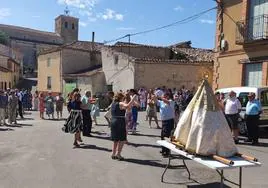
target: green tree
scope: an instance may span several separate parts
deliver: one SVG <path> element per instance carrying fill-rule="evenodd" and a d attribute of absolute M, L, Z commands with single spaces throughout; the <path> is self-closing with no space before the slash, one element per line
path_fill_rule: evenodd
<path fill-rule="evenodd" d="M 1 31 L 0 32 L 0 44 L 8 45 L 6 44 L 8 44 L 8 40 L 9 38 L 7 34 L 5 32 Z"/>

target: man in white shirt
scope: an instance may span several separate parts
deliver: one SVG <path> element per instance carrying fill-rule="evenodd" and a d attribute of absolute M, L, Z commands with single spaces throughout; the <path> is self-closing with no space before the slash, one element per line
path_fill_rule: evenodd
<path fill-rule="evenodd" d="M 238 120 L 239 114 L 241 110 L 242 107 L 240 101 L 237 99 L 236 94 L 234 91 L 232 91 L 229 93 L 229 97 L 226 99 L 225 104 L 225 111 L 226 118 L 231 130 L 232 130 L 233 135 L 235 143 L 238 144 L 239 140 L 238 139 L 239 133 L 238 124 Z"/>

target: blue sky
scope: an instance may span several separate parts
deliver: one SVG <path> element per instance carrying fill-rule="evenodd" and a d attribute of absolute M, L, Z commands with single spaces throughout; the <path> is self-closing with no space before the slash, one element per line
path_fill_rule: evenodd
<path fill-rule="evenodd" d="M 91 33 L 95 30 L 96 41 L 101 42 L 113 39 L 131 33 L 142 31 L 171 23 L 216 6 L 216 3 L 212 0 L 122 0 L 8 0 L 1 0 L 0 9 L 0 23 L 22 26 L 47 31 L 54 31 L 54 19 L 59 15 L 63 13 L 67 3 L 71 15 L 80 18 L 79 40 L 91 40 Z M 216 12 L 215 10 L 189 23 L 175 26 L 147 34 L 135 36 L 131 38 L 131 42 L 158 45 L 168 45 L 184 41 L 191 40 L 194 47 L 207 48 L 213 48 L 215 39 L 215 29 Z M 126 39 L 121 41 L 128 41 Z"/>

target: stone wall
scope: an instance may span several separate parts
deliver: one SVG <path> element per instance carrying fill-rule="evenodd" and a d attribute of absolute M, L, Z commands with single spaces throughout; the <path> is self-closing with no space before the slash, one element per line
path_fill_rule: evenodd
<path fill-rule="evenodd" d="M 165 86 L 169 88 L 180 88 L 183 84 L 187 88 L 191 89 L 193 87 L 197 87 L 202 79 L 207 75 L 210 85 L 213 81 L 213 63 L 193 63 L 170 61 L 151 62 L 149 61 L 140 61 L 135 64 L 135 88 L 145 87 L 146 88 L 154 88 L 158 87 Z"/>
<path fill-rule="evenodd" d="M 171 50 L 167 48 L 161 47 L 157 47 L 139 46 L 130 46 L 123 45 L 119 46 L 113 46 L 112 49 L 116 50 L 116 51 L 125 53 L 133 57 L 138 58 L 148 58 L 153 59 L 151 58 L 158 59 L 169 59 L 171 54 Z"/>
<path fill-rule="evenodd" d="M 29 67 L 34 69 L 35 71 L 37 68 L 37 60 L 38 52 L 42 51 L 43 50 L 55 47 L 57 47 L 57 45 L 40 44 L 31 42 L 27 42 L 15 40 L 11 40 L 10 44 L 11 48 L 18 51 L 23 54 L 23 64 L 25 67 Z"/>
<path fill-rule="evenodd" d="M 82 71 L 96 65 L 101 65 L 101 56 L 100 52 L 92 52 L 79 50 L 69 49 L 68 50 L 67 48 L 62 50 L 62 68 L 63 74 L 67 74 L 72 73 L 79 71 Z"/>
<path fill-rule="evenodd" d="M 102 50 L 102 63 L 103 71 L 105 75 L 105 78 L 107 85 L 112 85 L 114 91 L 116 92 L 120 90 L 124 90 L 124 91 L 128 89 L 134 88 L 134 67 L 132 63 L 132 59 L 131 59 L 126 55 L 122 53 L 114 51 L 110 48 L 103 47 Z"/>
<path fill-rule="evenodd" d="M 85 77 L 77 77 L 77 86 L 80 90 L 81 88 L 81 94 L 83 94 L 88 90 L 92 92 L 92 95 L 95 95 L 97 93 L 102 93 L 107 91 L 105 81 L 105 77 L 103 72 L 100 72 L 91 76 Z"/>

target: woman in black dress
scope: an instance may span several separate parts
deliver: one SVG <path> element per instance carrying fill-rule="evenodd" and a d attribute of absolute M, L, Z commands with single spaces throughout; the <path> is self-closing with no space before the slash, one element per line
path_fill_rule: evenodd
<path fill-rule="evenodd" d="M 82 124 L 82 116 L 81 105 L 81 101 L 79 93 L 75 92 L 72 96 L 72 98 L 70 102 L 69 100 L 68 107 L 68 108 L 70 111 L 69 117 L 67 119 L 63 128 L 64 132 L 74 134 L 74 144 L 72 144 L 76 147 L 77 147 L 81 146 L 77 143 L 79 142 L 82 142 L 81 136 Z"/>
<path fill-rule="evenodd" d="M 112 105 L 111 110 L 112 115 L 111 126 L 111 139 L 113 140 L 112 159 L 116 159 L 121 160 L 125 159 L 121 156 L 121 152 L 124 145 L 126 141 L 126 124 L 125 113 L 127 108 L 128 108 L 133 104 L 135 97 L 133 97 L 131 101 L 128 103 L 124 102 L 124 100 L 125 96 L 121 93 L 117 93 L 119 94 L 115 95 L 114 102 Z"/>

